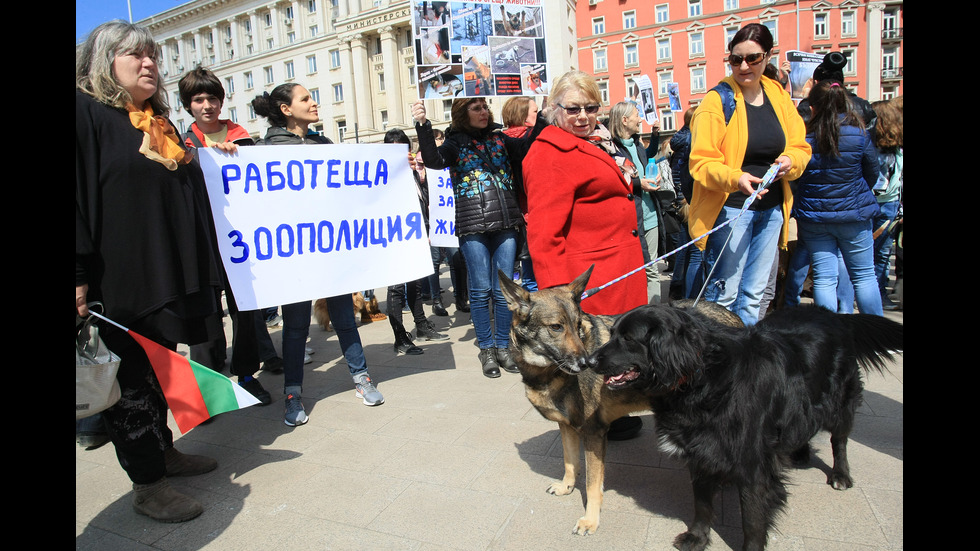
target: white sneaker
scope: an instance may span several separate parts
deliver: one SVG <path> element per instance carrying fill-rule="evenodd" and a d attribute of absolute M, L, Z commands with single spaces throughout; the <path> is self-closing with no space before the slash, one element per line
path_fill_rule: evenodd
<path fill-rule="evenodd" d="M 308 354 L 304 354 L 304 365 L 309 364 L 313 361 L 312 360 L 311 356 L 307 353 Z"/>

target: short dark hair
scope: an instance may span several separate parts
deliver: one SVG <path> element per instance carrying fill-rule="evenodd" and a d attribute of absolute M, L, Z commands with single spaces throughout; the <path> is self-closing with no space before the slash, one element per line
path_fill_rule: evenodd
<path fill-rule="evenodd" d="M 193 96 L 203 93 L 210 94 L 218 98 L 222 104 L 225 98 L 225 91 L 219 79 L 208 69 L 201 67 L 197 67 L 183 76 L 178 83 L 178 89 L 181 102 L 185 108 L 189 111 Z"/>
<path fill-rule="evenodd" d="M 406 144 L 411 146 L 411 141 L 407 134 L 403 130 L 395 128 L 387 131 L 382 142 L 387 143 L 399 143 Z"/>

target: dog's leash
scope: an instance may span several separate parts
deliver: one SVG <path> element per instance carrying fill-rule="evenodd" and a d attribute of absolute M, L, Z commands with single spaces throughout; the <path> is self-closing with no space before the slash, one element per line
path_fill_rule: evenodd
<path fill-rule="evenodd" d="M 586 290 L 582 295 L 581 299 L 583 300 L 616 283 L 625 279 L 646 268 L 671 256 L 708 236 L 737 221 L 755 200 L 762 191 L 768 188 L 775 178 L 780 166 L 778 163 L 774 163 L 763 177 L 763 181 L 745 201 L 737 215 L 733 218 L 724 222 L 685 244 L 602 285 Z M 705 279 L 705 282 L 694 302 L 693 307 L 700 301 L 717 264 L 717 258 Z M 727 237 L 719 257 L 725 250 L 731 238 L 731 231 Z"/>

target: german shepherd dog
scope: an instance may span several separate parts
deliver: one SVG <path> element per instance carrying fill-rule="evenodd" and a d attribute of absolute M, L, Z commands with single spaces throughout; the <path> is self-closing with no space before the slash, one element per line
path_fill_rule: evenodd
<path fill-rule="evenodd" d="M 506 34 L 513 36 L 521 36 L 524 31 L 525 31 L 527 22 L 525 13 L 522 9 L 519 13 L 507 13 L 503 5 L 500 6 L 500 7 L 503 24 Z"/>
<path fill-rule="evenodd" d="M 510 352 L 520 370 L 528 399 L 544 417 L 559 424 L 565 465 L 563 478 L 550 485 L 547 491 L 555 495 L 569 495 L 573 490 L 580 467 L 581 448 L 584 444 L 586 461 L 586 510 L 573 529 L 574 534 L 586 535 L 594 533 L 598 527 L 601 507 L 607 435 L 611 422 L 630 413 L 650 410 L 649 398 L 642 389 L 612 390 L 605 385 L 603 377 L 592 371 L 581 371 L 578 365 L 608 340 L 616 317 L 593 315 L 583 312 L 580 304 L 592 267 L 569 284 L 529 293 L 504 273 L 499 273 L 501 287 L 512 315 Z M 707 310 L 722 323 L 741 325 L 739 318 L 720 306 L 706 302 L 697 308 Z"/>
<path fill-rule="evenodd" d="M 730 329 L 707 323 L 689 311 L 647 305 L 631 311 L 617 321 L 609 341 L 586 362 L 592 372 L 605 377 L 607 387 L 625 393 L 631 401 L 639 389 L 650 398 L 662 448 L 685 459 L 694 485 L 695 517 L 688 530 L 675 538 L 674 547 L 686 551 L 701 551 L 708 545 L 714 497 L 725 483 L 737 486 L 742 510 L 743 550 L 763 550 L 777 515 L 786 504 L 785 469 L 788 464 L 805 465 L 810 458 L 809 440 L 821 429 L 829 432 L 834 460 L 827 484 L 840 491 L 853 486 L 845 449 L 863 393 L 862 370 L 883 372 L 887 353 L 903 350 L 903 325 L 882 317 L 864 314 L 840 315 L 815 306 L 788 307 L 769 314 L 752 328 Z"/>

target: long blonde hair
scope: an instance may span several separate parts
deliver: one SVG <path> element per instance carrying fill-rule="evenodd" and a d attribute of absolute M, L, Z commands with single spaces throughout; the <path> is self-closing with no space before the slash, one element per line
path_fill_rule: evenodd
<path fill-rule="evenodd" d="M 82 45 L 76 47 L 76 89 L 94 98 L 98 101 L 114 107 L 122 108 L 133 101 L 129 93 L 120 85 L 113 72 L 113 62 L 118 55 L 133 52 L 153 52 L 155 57 L 159 57 L 159 48 L 147 28 L 119 20 L 114 20 L 100 25 L 93 30 Z M 163 87 L 158 85 L 156 92 L 148 100 L 153 109 L 155 115 L 168 116 L 170 110 Z"/>

